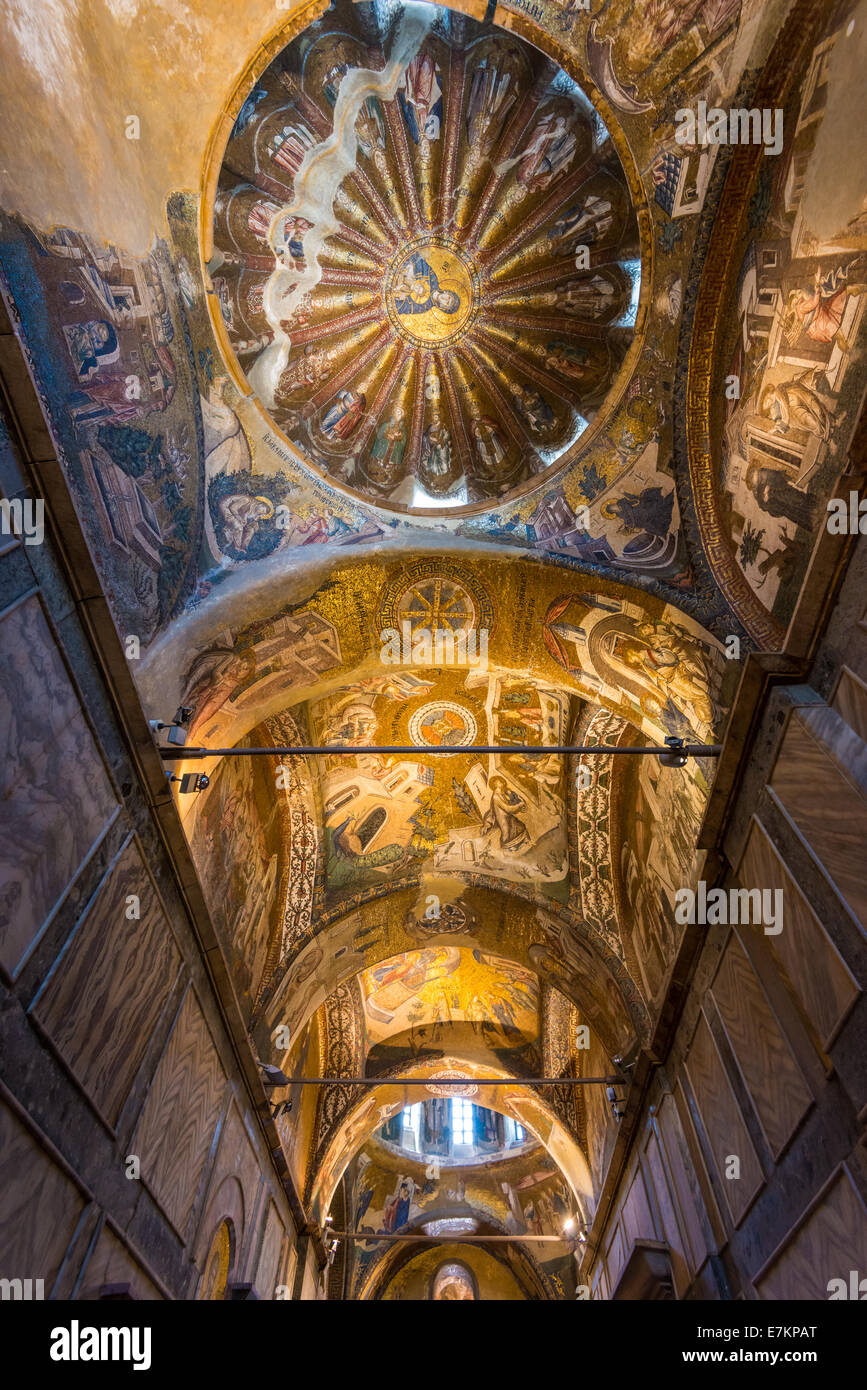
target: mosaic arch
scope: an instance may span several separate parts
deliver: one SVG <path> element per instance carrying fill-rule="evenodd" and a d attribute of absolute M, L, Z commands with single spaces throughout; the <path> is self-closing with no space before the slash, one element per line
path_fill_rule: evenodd
<path fill-rule="evenodd" d="M 413 1101 L 429 1098 L 431 1085 L 435 1087 L 439 1067 L 419 1064 L 406 1072 L 419 1078 L 419 1084 L 411 1087 L 391 1085 L 386 1081 L 380 1086 L 363 1088 L 343 1114 L 311 1176 L 309 1199 L 316 1218 L 321 1221 L 328 1210 L 338 1184 L 352 1157 L 391 1116 Z M 472 1097 L 474 1103 L 515 1119 L 541 1143 L 566 1181 L 578 1210 L 590 1210 L 594 1202 L 593 1180 L 585 1155 L 573 1136 L 565 1129 L 548 1104 L 536 1094 L 528 1096 L 526 1087 L 512 1084 L 505 1074 L 502 1083 L 495 1085 L 478 1084 Z M 468 1088 L 475 1087 L 473 1063 L 466 1063 L 459 1071 L 468 1078 Z"/>
<path fill-rule="evenodd" d="M 212 314 L 243 390 L 255 392 L 270 419 L 310 463 L 340 488 L 398 510 L 434 511 L 507 499 L 562 468 L 589 442 L 625 385 L 624 362 L 633 340 L 640 287 L 639 237 L 630 187 L 609 130 L 584 90 L 555 62 L 521 38 L 442 7 L 409 6 L 397 13 L 344 0 L 290 41 L 243 96 L 219 169 L 208 248 Z"/>
<path fill-rule="evenodd" d="M 472 623 L 488 631 L 488 667 L 519 672 L 619 713 L 660 743 L 667 733 L 689 733 L 704 739 L 721 729 L 738 671 L 735 663 L 725 661 L 723 644 L 678 606 L 638 587 L 599 576 L 570 575 L 495 551 L 477 555 L 470 564 L 460 550 L 428 543 L 413 554 L 356 555 L 339 561 L 325 553 L 301 567 L 266 566 L 230 580 L 203 605 L 184 618 L 149 651 L 137 675 L 148 702 L 192 706 L 194 736 L 217 746 L 231 746 L 262 720 L 302 702 L 332 695 L 354 682 L 391 680 L 395 691 L 408 670 L 423 682 L 427 671 L 411 661 L 383 661 L 383 630 L 406 619 L 414 626 Z M 468 681 L 479 674 L 468 662 L 450 667 Z M 456 606 L 450 616 L 441 605 L 445 593 Z"/>
<path fill-rule="evenodd" d="M 376 1139 L 365 1145 L 347 1171 L 342 1185 L 357 1213 L 358 1229 L 370 1237 L 349 1252 L 351 1285 L 354 1297 L 370 1298 L 391 1279 L 404 1261 L 394 1258 L 398 1251 L 413 1254 L 426 1248 L 421 1238 L 435 1232 L 446 1240 L 463 1232 L 490 1236 L 540 1234 L 562 1236 L 563 1217 L 574 1209 L 574 1201 L 563 1176 L 537 1143 L 517 1157 L 497 1163 L 495 1171 L 469 1170 L 427 1178 L 425 1161 L 390 1156 Z M 568 1244 L 561 1240 L 551 1241 L 546 1247 L 545 1274 L 571 1259 Z M 539 1283 L 546 1282 L 534 1251 L 522 1250 Z M 436 1272 L 455 1258 L 428 1246 Z M 393 1244 L 384 1237 L 395 1231 L 420 1238 Z M 429 1281 L 403 1296 L 432 1297 Z M 479 1247 L 461 1247 L 464 1262 L 478 1257 Z M 508 1256 L 508 1247 L 493 1242 L 482 1248 Z M 496 1118 L 486 1110 L 485 1123 Z"/>
<path fill-rule="evenodd" d="M 466 1246 L 456 1244 L 432 1249 L 410 1244 L 409 1250 L 400 1249 L 384 1256 L 369 1275 L 358 1296 L 362 1299 L 388 1301 L 410 1296 L 403 1289 L 411 1288 L 414 1299 L 429 1298 L 437 1270 L 447 1255 L 445 1263 L 456 1267 L 469 1265 L 475 1282 L 489 1292 L 479 1294 L 480 1298 L 549 1300 L 556 1297 L 551 1281 L 546 1278 L 525 1246 L 510 1248 L 508 1254 L 503 1254 L 501 1247 L 491 1244 L 468 1255 Z"/>
<path fill-rule="evenodd" d="M 697 303 L 687 386 L 688 453 L 699 529 L 721 590 L 758 644 L 773 649 L 783 646 L 813 554 L 825 528 L 828 498 L 849 495 L 844 473 L 859 466 L 860 456 L 847 457 L 867 378 L 864 349 L 867 296 L 867 205 L 861 184 L 843 164 L 852 97 L 835 75 L 847 61 L 846 48 L 854 27 L 851 5 L 799 6 L 763 69 L 755 104 L 781 112 L 782 145 L 777 158 L 762 157 L 761 147 L 742 145 L 735 150 L 706 249 Z"/>
<path fill-rule="evenodd" d="M 556 754 L 522 757 L 518 749 L 566 743 L 577 729 L 587 741 L 661 741 L 665 735 L 715 736 L 737 671 L 696 623 L 657 598 L 611 584 L 563 583 L 557 572 L 485 555 L 471 568 L 463 557 L 438 553 L 407 560 L 357 560 L 332 570 L 324 583 L 305 575 L 227 591 L 184 622 L 145 659 L 146 678 L 168 703 L 192 708 L 191 739 L 206 746 L 335 744 L 346 752 L 293 764 L 277 791 L 279 759 L 202 761 L 212 783 L 203 795 L 178 800 L 214 915 L 222 921 L 229 882 L 241 882 L 236 919 L 224 924 L 238 989 L 258 1018 L 293 988 L 292 1037 L 337 984 L 399 952 L 441 945 L 504 953 L 492 935 L 472 925 L 457 900 L 469 892 L 479 922 L 487 925 L 502 893 L 526 915 L 514 961 L 557 988 L 589 1017 L 611 1056 L 645 1033 L 678 943 L 662 904 L 672 904 L 682 873 L 660 827 L 674 826 L 687 858 L 701 822 L 710 772 L 699 763 L 678 774 L 648 760 L 634 785 L 605 758 L 589 764 L 590 785 L 577 789 L 577 769 Z M 408 624 L 485 624 L 490 637 L 487 668 L 390 665 L 381 660 L 381 629 L 405 618 Z M 449 916 L 435 931 L 411 904 L 428 882 Z M 410 756 L 368 754 L 367 745 L 412 746 Z M 478 744 L 514 745 L 516 754 L 478 754 Z M 457 750 L 447 761 L 427 751 L 445 741 Z M 352 921 L 362 908 L 365 932 Z"/>
<path fill-rule="evenodd" d="M 590 1018 L 556 988 L 504 958 L 473 949 L 442 946 L 402 953 L 334 988 L 315 1015 L 327 1074 L 347 1078 L 317 1091 L 310 1161 L 311 1174 L 323 1159 L 336 1131 L 359 1096 L 350 1079 L 364 1073 L 388 1085 L 390 1076 L 411 1074 L 421 1065 L 435 1070 L 425 1089 L 431 1101 L 430 1153 L 440 1154 L 449 1101 L 456 1096 L 475 1099 L 479 1086 L 468 1077 L 501 1073 L 516 1079 L 544 1074 L 555 1077 L 612 1071 L 612 1062 L 597 1043 L 579 1034 L 578 1023 Z M 586 1146 L 587 1116 L 582 1096 L 572 1087 L 555 1084 L 546 1090 L 544 1100 L 567 1134 Z M 478 1140 L 489 1157 L 498 1142 L 488 1123 Z M 504 1150 L 499 1156 L 510 1161 L 517 1155 Z M 294 1047 L 289 1070 L 295 1075 Z"/>
<path fill-rule="evenodd" d="M 361 972 L 382 969 L 391 958 L 408 951 L 414 956 L 420 942 L 434 972 L 451 963 L 453 950 L 480 952 L 486 969 L 488 960 L 506 959 L 521 985 L 528 970 L 566 995 L 598 1035 L 610 1054 L 627 1053 L 637 1037 L 644 1037 L 649 1023 L 640 991 L 622 958 L 580 923 L 559 919 L 505 893 L 456 884 L 460 896 L 451 900 L 473 919 L 471 933 L 451 931 L 451 914 L 445 915 L 438 932 L 424 931 L 427 887 L 423 884 L 372 898 L 363 906 L 327 923 L 276 972 L 260 1001 L 257 1029 L 263 1045 L 273 1046 L 278 1033 L 289 1047 L 295 1043 L 309 1020 L 337 987 L 345 984 Z M 412 976 L 412 964 L 403 962 L 402 974 Z M 402 980 L 401 994 L 411 988 Z"/>

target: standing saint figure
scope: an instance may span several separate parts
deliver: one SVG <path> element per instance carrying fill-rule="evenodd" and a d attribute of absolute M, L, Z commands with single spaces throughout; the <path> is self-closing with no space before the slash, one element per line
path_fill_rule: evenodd
<path fill-rule="evenodd" d="M 590 194 L 567 209 L 548 232 L 548 239 L 552 241 L 558 254 L 572 255 L 576 245 L 593 245 L 614 225 L 614 213 L 611 198 Z M 576 243 L 570 243 L 573 236 Z"/>
<path fill-rule="evenodd" d="M 371 451 L 371 459 L 368 471 L 373 481 L 379 483 L 391 484 L 397 480 L 406 447 L 406 428 L 403 408 L 398 407 L 390 417 L 379 425 Z"/>
<path fill-rule="evenodd" d="M 472 420 L 471 429 L 473 444 L 479 471 L 483 476 L 494 477 L 501 471 L 500 466 L 506 455 L 506 450 L 499 432 L 498 424 L 491 417 L 484 415 Z"/>
<path fill-rule="evenodd" d="M 338 393 L 337 399 L 324 416 L 322 423 L 323 432 L 331 439 L 345 440 L 357 427 L 366 405 L 366 396 L 362 393 L 343 390 Z"/>
<path fill-rule="evenodd" d="M 481 60 L 472 77 L 466 117 L 467 140 L 471 151 L 483 158 L 503 128 L 506 116 L 518 98 L 513 76 L 509 71 L 500 71 L 487 56 Z"/>
<path fill-rule="evenodd" d="M 554 411 L 548 402 L 544 399 L 539 391 L 514 381 L 509 384 L 509 389 L 514 398 L 517 411 L 533 433 L 541 433 L 551 427 L 555 420 Z"/>
<path fill-rule="evenodd" d="M 434 411 L 429 425 L 423 434 L 421 452 L 421 466 L 429 475 L 440 478 L 449 474 L 451 466 L 451 437 L 438 412 Z"/>
<path fill-rule="evenodd" d="M 528 144 L 521 154 L 516 175 L 518 183 L 532 192 L 545 188 L 559 171 L 569 166 L 575 153 L 577 142 L 571 123 L 561 114 L 550 111 L 541 118 Z"/>
<path fill-rule="evenodd" d="M 443 94 L 439 70 L 430 54 L 424 53 L 412 59 L 402 76 L 397 95 L 398 102 L 409 134 L 415 144 L 419 146 L 422 138 L 432 142 L 439 139 L 443 110 Z"/>

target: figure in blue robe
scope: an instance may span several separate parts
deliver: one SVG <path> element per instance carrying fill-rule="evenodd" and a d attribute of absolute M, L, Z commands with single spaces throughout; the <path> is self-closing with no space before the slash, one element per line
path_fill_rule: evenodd
<path fill-rule="evenodd" d="M 460 296 L 454 291 L 440 288 L 436 272 L 420 254 L 414 253 L 404 267 L 402 288 L 407 292 L 401 297 L 395 296 L 395 308 L 399 315 L 413 315 L 425 313 L 435 307 L 448 314 L 456 313 L 460 307 Z"/>

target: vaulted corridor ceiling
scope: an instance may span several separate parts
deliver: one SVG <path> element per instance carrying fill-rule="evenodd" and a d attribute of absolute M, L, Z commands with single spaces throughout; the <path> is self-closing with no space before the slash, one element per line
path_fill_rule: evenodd
<path fill-rule="evenodd" d="M 51 563 L 0 536 L 11 656 L 0 684 L 10 767 L 0 938 L 2 975 L 118 1147 L 144 1160 L 142 1214 L 128 1250 L 153 1240 L 153 1287 L 211 1301 L 247 1284 L 363 1301 L 764 1296 L 759 1290 L 802 1213 L 761 1192 L 793 1157 L 795 1130 L 848 1085 L 828 1184 L 849 1178 L 863 1098 L 850 1074 L 864 913 L 847 856 L 860 831 L 865 723 L 855 598 L 819 653 L 851 547 L 826 524 L 835 497 L 858 498 L 865 370 L 866 174 L 851 132 L 867 44 L 864 4 L 748 0 L 368 2 L 48 5 L 47 17 L 16 0 L 0 22 L 8 42 L 0 279 L 17 342 L 7 452 L 28 453 L 30 486 L 46 496 Z M 680 911 L 706 885 L 785 894 L 792 936 Z M 807 816 L 833 768 L 856 807 L 830 849 Z M 108 1084 L 90 1032 L 153 1072 Z M 100 916 L 135 902 L 139 936 L 119 946 Z M 715 1174 L 734 1154 L 744 1171 L 739 1188 Z M 665 740 L 699 746 L 678 762 Z M 90 642 L 98 675 L 77 664 Z"/>

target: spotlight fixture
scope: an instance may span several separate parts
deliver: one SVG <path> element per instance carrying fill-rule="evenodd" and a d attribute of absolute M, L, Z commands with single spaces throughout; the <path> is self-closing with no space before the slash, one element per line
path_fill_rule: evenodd
<path fill-rule="evenodd" d="M 574 1216 L 569 1216 L 565 1221 L 563 1227 L 564 1233 L 571 1234 L 575 1229 L 576 1224 Z"/>
<path fill-rule="evenodd" d="M 285 1099 L 275 1104 L 272 1108 L 272 1117 L 276 1119 L 291 1113 L 293 1107 L 293 1103 L 291 1099 Z"/>
<path fill-rule="evenodd" d="M 291 1085 L 290 1080 L 279 1067 L 258 1061 L 264 1087 L 268 1090 Z"/>
<path fill-rule="evenodd" d="M 168 743 L 175 746 L 185 746 L 187 738 L 187 731 L 186 726 L 192 714 L 192 707 L 182 707 L 178 708 L 172 721 L 164 721 L 153 719 L 149 721 L 150 728 L 156 733 L 168 730 L 167 737 Z"/>
<path fill-rule="evenodd" d="M 606 1087 L 606 1095 L 607 1099 L 611 1105 L 613 1113 L 618 1122 L 623 1118 L 624 1111 L 621 1107 L 624 1105 L 624 1101 L 617 1096 L 615 1088 L 610 1085 Z"/>
<path fill-rule="evenodd" d="M 687 762 L 687 754 L 683 751 L 686 747 L 685 742 L 682 738 L 675 736 L 667 736 L 664 741 L 669 751 L 660 752 L 658 756 L 660 764 L 667 767 L 674 767 L 679 768 L 685 766 Z"/>
<path fill-rule="evenodd" d="M 170 773 L 166 775 L 170 783 L 178 782 L 180 793 L 189 794 L 205 790 L 210 784 L 210 779 L 208 775 L 203 773 L 185 773 L 178 777 Z"/>

